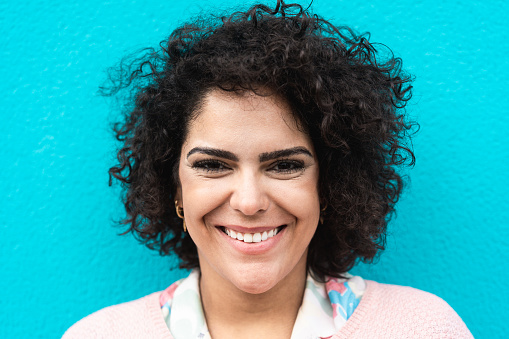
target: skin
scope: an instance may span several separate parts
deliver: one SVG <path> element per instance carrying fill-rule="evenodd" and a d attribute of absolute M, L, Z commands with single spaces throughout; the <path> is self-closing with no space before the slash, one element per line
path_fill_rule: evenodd
<path fill-rule="evenodd" d="M 235 94 L 214 90 L 208 93 L 195 119 L 191 121 L 186 139 L 182 147 L 179 168 L 180 187 L 177 194 L 179 203 L 183 208 L 189 234 L 197 246 L 201 273 L 200 286 L 203 306 L 209 329 L 213 338 L 289 338 L 301 303 L 305 286 L 307 249 L 318 225 L 320 212 L 318 189 L 318 164 L 312 142 L 307 134 L 299 129 L 286 102 L 277 96 L 258 96 L 251 92 Z M 251 233 L 281 227 L 280 233 L 264 242 L 248 244 L 232 239 L 224 233 L 224 227 Z"/>

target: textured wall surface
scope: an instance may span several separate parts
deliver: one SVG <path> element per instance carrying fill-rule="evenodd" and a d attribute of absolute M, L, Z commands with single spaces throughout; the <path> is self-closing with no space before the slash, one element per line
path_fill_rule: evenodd
<path fill-rule="evenodd" d="M 108 124 L 115 119 L 111 103 L 96 94 L 107 67 L 115 64 L 125 53 L 142 47 L 153 46 L 166 37 L 179 21 L 204 9 L 220 5 L 222 1 L 138 1 L 65 1 L 59 0 L 19 2 L 6 0 L 0 3 L 1 74 L 0 175 L 0 338 L 57 338 L 76 320 L 102 307 L 136 298 L 166 286 L 186 272 L 168 270 L 176 264 L 173 258 L 163 258 L 139 245 L 130 236 L 118 237 L 119 229 L 112 226 L 112 220 L 122 214 L 118 187 L 108 188 L 107 168 L 113 163 L 114 142 Z M 409 285 L 440 295 L 457 311 L 477 338 L 509 337 L 507 325 L 509 294 L 504 286 L 509 279 L 507 263 L 509 244 L 508 171 L 509 159 L 508 65 L 509 45 L 507 41 L 509 4 L 505 1 L 441 1 L 423 0 L 367 1 L 314 0 L 313 10 L 336 23 L 348 24 L 360 31 L 371 31 L 371 40 L 385 43 L 403 58 L 405 68 L 416 76 L 414 98 L 407 111 L 420 122 L 421 130 L 413 141 L 418 163 L 409 173 L 412 179 L 391 226 L 387 250 L 374 266 L 361 265 L 354 270 L 366 278 L 396 284 Z M 241 4 L 245 1 L 235 0 L 228 3 Z"/>

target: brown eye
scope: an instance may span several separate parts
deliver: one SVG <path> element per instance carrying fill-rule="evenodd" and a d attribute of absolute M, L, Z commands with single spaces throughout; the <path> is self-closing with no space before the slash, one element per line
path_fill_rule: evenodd
<path fill-rule="evenodd" d="M 270 170 L 279 173 L 292 173 L 300 171 L 304 169 L 304 165 L 303 162 L 294 160 L 279 160 L 270 167 Z"/>
<path fill-rule="evenodd" d="M 192 165 L 193 168 L 207 172 L 219 172 L 231 169 L 226 165 L 226 164 L 220 161 L 216 160 L 201 160 L 203 161 L 198 161 Z"/>

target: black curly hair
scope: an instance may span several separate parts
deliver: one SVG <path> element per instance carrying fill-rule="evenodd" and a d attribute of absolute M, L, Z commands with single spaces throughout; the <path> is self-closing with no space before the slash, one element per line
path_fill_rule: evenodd
<path fill-rule="evenodd" d="M 125 119 L 115 125 L 116 138 L 123 144 L 117 155 L 118 164 L 110 168 L 110 185 L 113 178 L 121 182 L 124 189 L 123 198 L 127 214 L 122 223 L 146 245 L 164 255 L 174 252 L 179 256 L 181 269 L 199 267 L 196 245 L 183 231 L 173 203 L 178 185 L 178 167 L 181 149 L 189 123 L 207 93 L 215 88 L 235 92 L 269 90 L 288 102 L 296 119 L 312 138 L 319 162 L 319 191 L 321 203 L 327 206 L 324 215 L 324 224 L 319 226 L 309 246 L 308 257 L 308 270 L 321 280 L 328 276 L 340 277 L 359 260 L 370 261 L 384 248 L 387 225 L 403 187 L 402 177 L 397 171 L 402 165 L 414 165 L 415 158 L 410 146 L 410 135 L 416 124 L 406 120 L 404 107 L 411 96 L 411 77 L 401 70 L 401 62 L 386 46 L 368 42 L 369 34 L 358 35 L 347 27 L 334 25 L 299 5 L 278 1 L 274 10 L 262 4 L 222 17 L 212 15 L 197 19 L 178 28 L 156 49 L 147 49 L 133 60 L 123 61 L 111 78 L 115 82 L 102 90 L 111 96 L 123 89 L 131 89 L 131 104 L 125 112 Z"/>

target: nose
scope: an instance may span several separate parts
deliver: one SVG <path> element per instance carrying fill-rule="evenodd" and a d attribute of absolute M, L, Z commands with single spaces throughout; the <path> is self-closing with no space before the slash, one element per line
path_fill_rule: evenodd
<path fill-rule="evenodd" d="M 241 212 L 245 215 L 254 215 L 259 212 L 265 211 L 269 207 L 270 201 L 269 197 L 262 179 L 255 173 L 245 173 L 241 174 L 239 173 L 238 179 L 234 181 L 230 198 L 230 206 L 234 209 Z"/>

